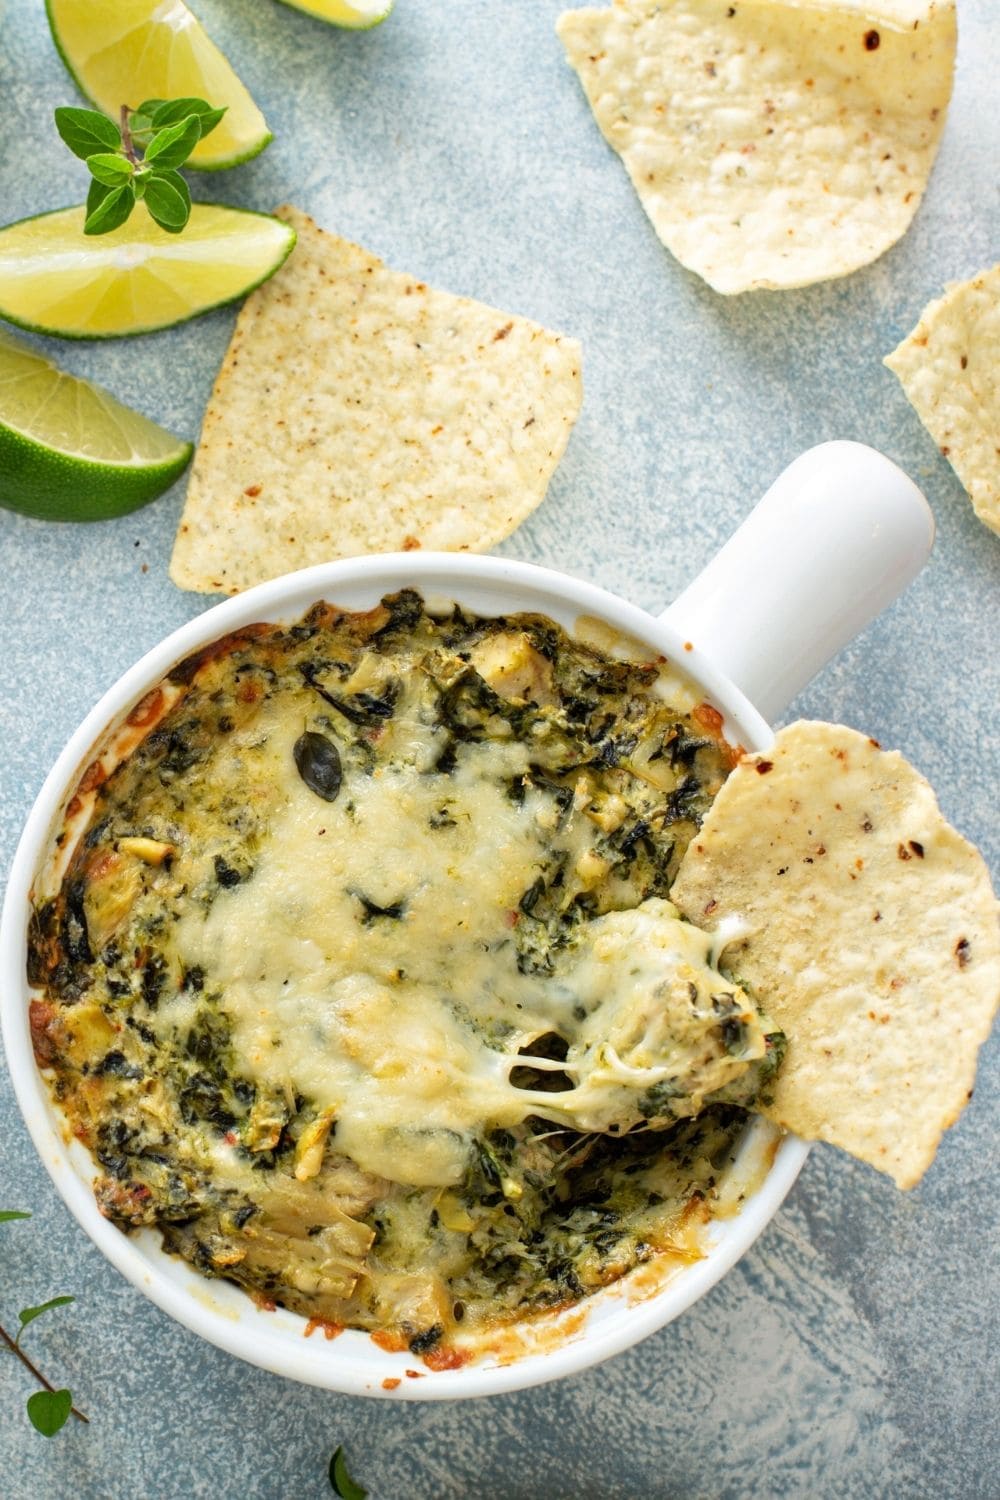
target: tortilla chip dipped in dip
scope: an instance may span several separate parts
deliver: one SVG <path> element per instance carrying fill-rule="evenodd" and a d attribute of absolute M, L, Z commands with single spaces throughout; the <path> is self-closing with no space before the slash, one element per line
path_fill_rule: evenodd
<path fill-rule="evenodd" d="M 800 721 L 780 731 L 769 751 L 744 757 L 722 788 L 685 856 L 670 897 L 690 920 L 711 930 L 739 918 L 747 934 L 726 950 L 721 965 L 752 992 L 787 1038 L 787 1054 L 760 1111 L 802 1137 L 829 1141 L 889 1174 L 902 1189 L 916 1184 L 932 1161 L 944 1129 L 953 1124 L 971 1096 L 979 1045 L 986 1039 L 1000 994 L 1000 940 L 995 899 L 981 855 L 944 820 L 928 783 L 898 754 L 843 726 Z"/>
<path fill-rule="evenodd" d="M 883 361 L 897 376 L 917 414 L 964 485 L 979 519 L 1000 535 L 1000 341 L 1000 264 L 964 282 L 950 285 L 943 296 L 928 305 L 914 331 Z"/>
<path fill-rule="evenodd" d="M 662 243 L 719 293 L 801 286 L 847 274 L 879 257 L 906 232 L 919 204 L 933 164 L 951 93 L 956 39 L 955 7 L 949 0 L 646 0 L 619 0 L 609 8 L 566 11 L 556 27 L 603 134 L 622 160 Z"/>
<path fill-rule="evenodd" d="M 286 206 L 278 214 L 298 231 L 297 249 L 278 277 L 252 294 L 244 305 L 207 409 L 171 563 L 171 578 L 184 589 L 229 593 L 318 562 L 370 553 L 425 548 L 461 551 L 485 551 L 511 533 L 539 504 L 565 448 L 582 400 L 580 345 L 574 340 L 475 301 L 432 289 L 414 277 L 387 269 L 373 254 L 316 226 L 305 214 Z"/>

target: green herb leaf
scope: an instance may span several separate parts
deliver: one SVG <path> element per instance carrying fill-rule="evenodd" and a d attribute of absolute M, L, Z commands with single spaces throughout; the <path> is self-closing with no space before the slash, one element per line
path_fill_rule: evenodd
<path fill-rule="evenodd" d="M 215 109 L 203 99 L 193 98 L 182 98 L 170 101 L 160 101 L 150 115 L 153 126 L 157 130 L 176 123 L 194 114 L 199 118 L 202 139 L 219 123 L 226 111 L 226 107 Z"/>
<path fill-rule="evenodd" d="M 217 109 L 210 108 L 206 111 L 200 113 L 199 118 L 201 126 L 201 138 L 204 139 L 220 122 L 227 111 L 229 106 L 224 106 Z"/>
<path fill-rule="evenodd" d="M 90 184 L 86 205 L 86 213 L 85 217 L 87 220 L 115 189 L 105 185 L 93 179 Z"/>
<path fill-rule="evenodd" d="M 32 1216 L 30 1212 L 26 1211 L 10 1210 L 0 1210 L 0 1223 L 18 1220 L 28 1219 Z"/>
<path fill-rule="evenodd" d="M 364 1500 L 369 1492 L 353 1480 L 347 1470 L 343 1447 L 338 1446 L 330 1461 L 328 1474 L 331 1487 L 335 1495 L 342 1500 Z"/>
<path fill-rule="evenodd" d="M 55 1435 L 65 1424 L 69 1417 L 72 1406 L 71 1392 L 66 1388 L 53 1391 L 40 1390 L 28 1398 L 26 1403 L 29 1420 L 38 1432 L 49 1438 Z"/>
<path fill-rule="evenodd" d="M 19 1314 L 20 1326 L 15 1342 L 19 1341 L 21 1334 L 30 1323 L 49 1310 L 72 1303 L 75 1299 L 70 1295 L 63 1295 L 51 1299 L 42 1304 L 24 1309 Z"/>
<path fill-rule="evenodd" d="M 59 107 L 53 113 L 59 135 L 73 153 L 84 160 L 95 153 L 113 151 L 121 147 L 121 135 L 117 126 L 104 115 L 96 111 L 70 107 Z"/>
<path fill-rule="evenodd" d="M 190 193 L 178 173 L 155 170 L 145 180 L 145 205 L 156 223 L 169 233 L 179 233 L 187 223 L 191 210 Z M 177 186 L 178 181 L 184 190 Z"/>
<path fill-rule="evenodd" d="M 93 177 L 102 184 L 114 187 L 120 186 L 134 174 L 132 164 L 122 155 L 115 153 L 98 153 L 86 158 L 86 164 Z"/>
<path fill-rule="evenodd" d="M 168 168 L 177 168 L 185 162 L 201 137 L 201 127 L 198 115 L 190 115 L 183 120 L 156 132 L 145 151 L 145 162 Z"/>
<path fill-rule="evenodd" d="M 142 149 L 147 145 L 154 128 L 152 120 L 153 114 L 165 101 L 154 99 L 146 101 L 129 114 L 129 129 L 133 140 L 133 144 Z"/>
<path fill-rule="evenodd" d="M 177 170 L 157 166 L 150 171 L 146 179 L 147 185 L 150 179 L 155 179 L 170 184 L 180 195 L 189 214 L 192 204 L 190 191 L 187 181 Z"/>
<path fill-rule="evenodd" d="M 129 217 L 135 204 L 136 196 L 132 181 L 117 188 L 111 188 L 95 181 L 88 197 L 84 235 L 97 235 L 110 232 L 121 226 Z M 100 189 L 100 200 L 94 189 Z"/>

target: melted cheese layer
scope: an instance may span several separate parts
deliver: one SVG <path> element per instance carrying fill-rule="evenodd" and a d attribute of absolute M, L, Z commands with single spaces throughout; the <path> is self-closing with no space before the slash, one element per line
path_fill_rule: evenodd
<path fill-rule="evenodd" d="M 658 1083 L 697 1103 L 764 1053 L 764 1042 L 752 1008 L 740 994 L 739 1010 L 756 1029 L 738 1058 L 719 1047 L 717 994 L 738 994 L 709 962 L 711 938 L 678 919 L 672 906 L 659 900 L 585 924 L 552 973 L 521 973 L 511 935 L 523 893 L 552 855 L 553 839 L 579 869 L 596 859 L 593 823 L 574 806 L 555 835 L 551 802 L 530 791 L 518 802 L 506 788 L 528 769 L 532 748 L 517 740 L 468 743 L 451 775 L 433 774 L 437 727 L 424 711 L 418 684 L 398 707 L 391 726 L 392 754 L 368 774 L 351 774 L 334 803 L 321 800 L 297 775 L 292 748 L 304 725 L 266 705 L 253 726 L 254 787 L 267 801 L 267 828 L 251 878 L 219 893 L 207 911 L 188 903 L 175 926 L 174 943 L 182 966 L 202 969 L 207 986 L 220 990 L 241 1064 L 259 1085 L 307 1100 L 333 1119 L 337 1150 L 380 1177 L 416 1186 L 455 1185 L 466 1170 L 472 1133 L 486 1125 L 511 1125 L 536 1112 L 589 1130 L 624 1128 L 644 1117 L 636 1098 Z M 515 1087 L 508 1076 L 535 1037 L 555 1031 L 568 1043 L 565 1093 Z"/>

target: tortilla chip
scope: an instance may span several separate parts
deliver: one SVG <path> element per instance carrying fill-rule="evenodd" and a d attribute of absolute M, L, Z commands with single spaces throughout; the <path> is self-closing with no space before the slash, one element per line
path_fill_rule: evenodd
<path fill-rule="evenodd" d="M 985 1039 L 1000 996 L 1000 943 L 996 903 L 982 856 L 944 820 L 929 784 L 898 754 L 843 726 L 801 721 L 780 731 L 769 751 L 745 757 L 724 785 L 681 865 L 671 898 L 692 922 L 711 929 L 727 917 L 744 918 L 751 934 L 726 949 L 723 962 L 788 1036 L 788 1052 L 763 1114 L 802 1137 L 826 1140 L 889 1174 L 901 1188 L 914 1185 L 931 1163 L 943 1131 L 955 1121 L 971 1095 L 978 1048 Z"/>
<path fill-rule="evenodd" d="M 794 287 L 848 274 L 878 257 L 906 232 L 931 172 L 951 93 L 956 39 L 954 0 L 617 0 L 611 9 L 566 11 L 556 25 L 571 64 L 578 73 L 601 130 L 623 161 L 660 239 L 677 258 L 721 293 Z"/>
<path fill-rule="evenodd" d="M 328 559 L 412 548 L 483 551 L 503 539 L 540 504 L 582 403 L 579 343 L 472 300 L 430 289 L 413 277 L 386 269 L 370 252 L 322 230 L 297 209 L 278 210 L 298 230 L 297 248 L 281 270 L 246 300 L 207 409 L 171 563 L 171 577 L 181 588 L 233 593 L 269 578 Z"/>
<path fill-rule="evenodd" d="M 963 484 L 981 521 L 1000 534 L 1000 264 L 968 281 L 949 285 L 944 295 L 927 306 L 915 330 L 883 361 L 898 377 L 912 406 Z"/>

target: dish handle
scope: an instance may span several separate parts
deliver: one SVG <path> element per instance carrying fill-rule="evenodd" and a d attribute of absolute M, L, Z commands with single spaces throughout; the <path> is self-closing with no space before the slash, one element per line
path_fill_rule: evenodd
<path fill-rule="evenodd" d="M 819 670 L 908 586 L 927 561 L 934 539 L 934 517 L 922 492 L 900 468 L 876 450 L 854 441 L 829 441 L 805 451 L 784 470 L 728 542 L 660 617 L 706 655 L 744 694 L 768 722 L 774 722 Z"/>

